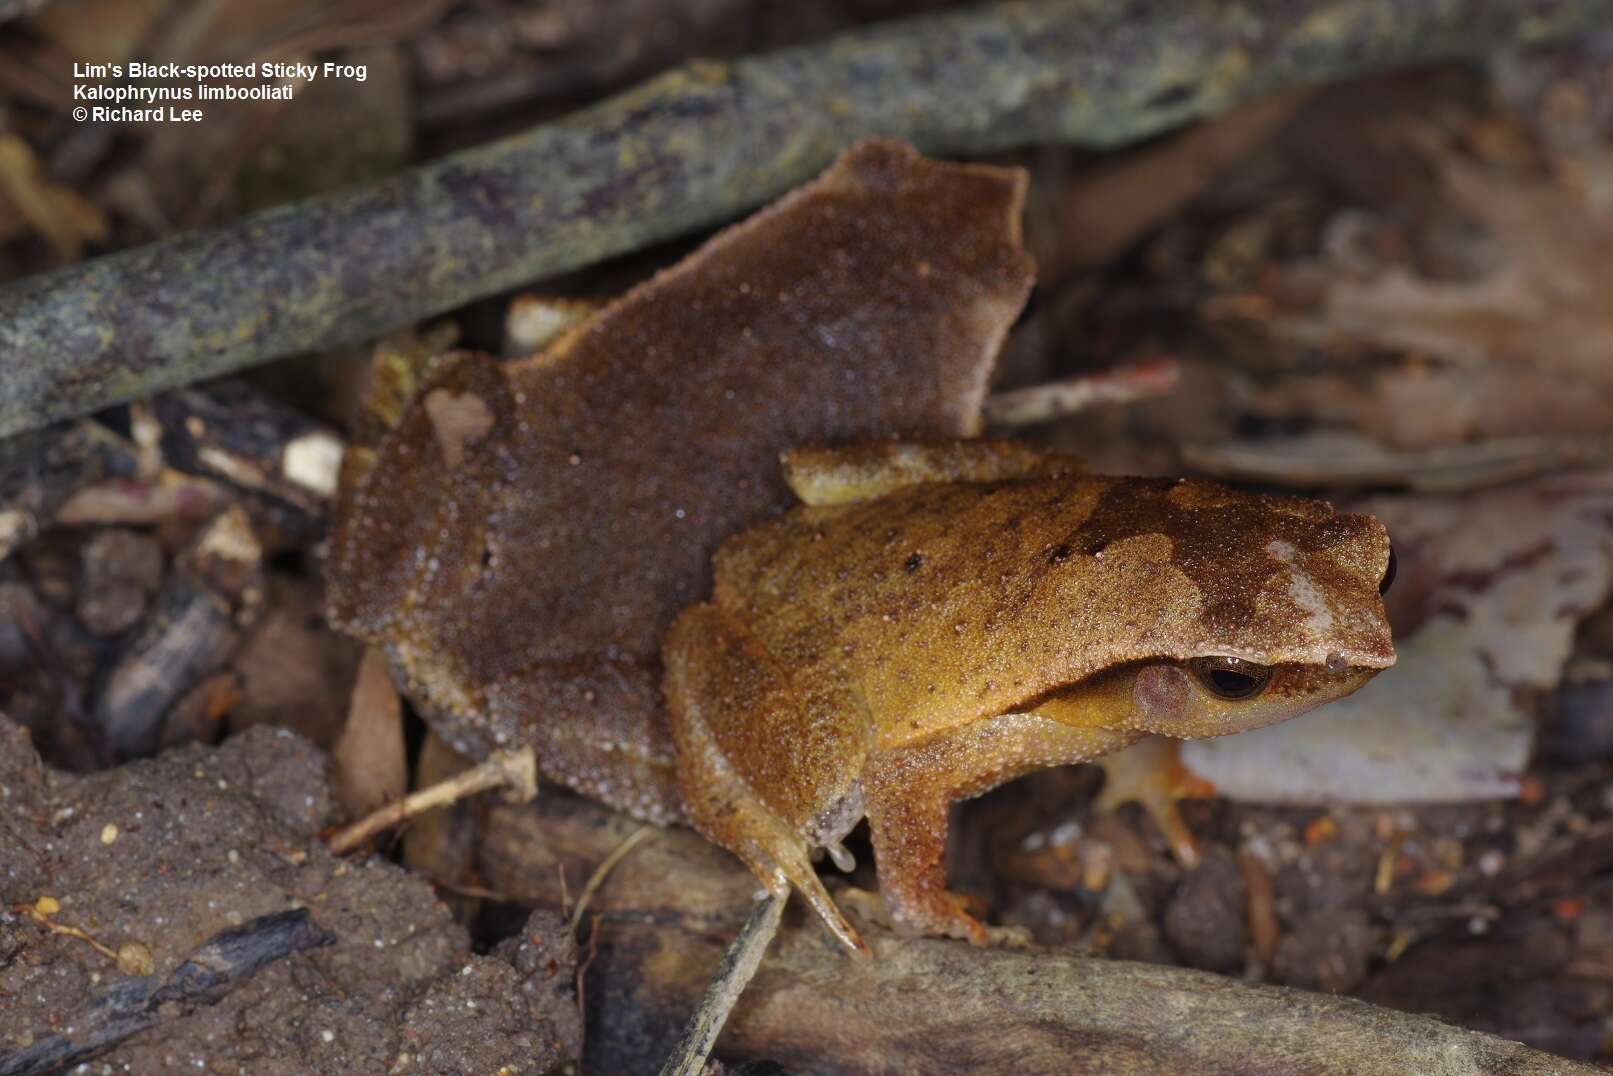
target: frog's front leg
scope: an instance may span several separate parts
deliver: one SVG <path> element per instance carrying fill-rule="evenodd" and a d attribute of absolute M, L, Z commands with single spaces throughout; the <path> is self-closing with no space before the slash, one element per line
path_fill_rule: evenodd
<path fill-rule="evenodd" d="M 1025 773 L 1054 766 L 1089 761 L 1132 743 L 1141 734 L 1065 723 L 1050 716 L 1063 704 L 1053 701 L 1030 713 L 1001 715 L 923 742 L 875 753 L 865 772 L 866 812 L 870 824 L 881 896 L 893 921 L 906 931 L 966 938 L 978 946 L 991 943 L 990 931 L 962 909 L 962 898 L 947 890 L 944 859 L 949 809 L 952 802 L 976 796 Z"/>

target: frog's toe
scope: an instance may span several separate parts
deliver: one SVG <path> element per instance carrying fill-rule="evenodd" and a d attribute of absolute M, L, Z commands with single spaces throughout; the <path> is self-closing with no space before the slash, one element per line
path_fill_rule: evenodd
<path fill-rule="evenodd" d="M 987 937 L 985 947 L 1015 950 L 1027 950 L 1038 948 L 1034 938 L 1029 930 L 1022 926 L 988 926 L 984 927 Z"/>
<path fill-rule="evenodd" d="M 836 891 L 835 898 L 837 904 L 861 921 L 904 936 L 941 935 L 960 938 L 981 944 L 989 944 L 991 929 L 982 925 L 964 909 L 968 899 L 946 891 L 932 906 L 916 908 L 909 902 L 898 901 L 902 910 L 894 913 L 889 902 L 878 892 L 847 886 Z"/>
<path fill-rule="evenodd" d="M 1018 926 L 993 926 L 982 923 L 967 910 L 970 900 L 962 895 L 948 892 L 943 894 L 945 905 L 937 907 L 924 925 L 914 926 L 901 919 L 896 920 L 896 929 L 905 934 L 917 933 L 945 935 L 967 941 L 976 947 L 1023 950 L 1034 948 L 1036 943 L 1029 930 Z M 864 894 L 876 900 L 873 894 Z"/>
<path fill-rule="evenodd" d="M 1137 802 L 1153 820 L 1165 837 L 1178 864 L 1187 870 L 1196 867 L 1200 859 L 1196 838 L 1181 816 L 1178 805 L 1183 799 L 1204 797 L 1213 794 L 1213 788 L 1187 771 L 1180 761 L 1178 741 L 1149 736 L 1123 751 L 1095 760 L 1106 772 L 1106 783 L 1097 803 L 1098 810 L 1111 811 L 1127 802 Z"/>
<path fill-rule="evenodd" d="M 799 843 L 776 848 L 772 850 L 781 872 L 808 903 L 824 924 L 846 948 L 855 954 L 867 955 L 867 947 L 823 885 L 806 854 L 804 844 Z"/>
<path fill-rule="evenodd" d="M 838 889 L 835 894 L 836 903 L 861 921 L 872 924 L 887 930 L 893 930 L 894 926 L 884 903 L 879 893 L 853 886 L 845 886 Z"/>
<path fill-rule="evenodd" d="M 993 946 L 993 930 L 982 923 L 965 909 L 967 902 L 965 897 L 947 892 L 946 897 L 954 906 L 954 910 L 942 925 L 940 932 L 948 936 L 965 940 L 976 947 L 987 948 Z"/>
<path fill-rule="evenodd" d="M 735 815 L 730 821 L 743 817 L 744 827 L 720 842 L 732 849 L 774 897 L 787 897 L 792 888 L 800 894 L 834 936 L 853 953 L 866 953 L 866 946 L 824 887 L 809 858 L 805 841 L 791 833 L 775 818 L 762 808 Z"/>
<path fill-rule="evenodd" d="M 885 910 L 885 919 L 897 933 L 907 936 L 931 935 L 958 938 L 980 947 L 989 947 L 993 944 L 992 931 L 968 911 L 969 898 L 950 891 L 941 891 L 926 895 L 922 901 L 886 896 L 882 903 Z"/>

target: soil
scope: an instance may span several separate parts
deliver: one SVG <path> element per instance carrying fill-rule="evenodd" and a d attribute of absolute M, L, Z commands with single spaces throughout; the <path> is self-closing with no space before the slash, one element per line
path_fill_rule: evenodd
<path fill-rule="evenodd" d="M 0 891 L 29 899 L 0 917 L 0 1050 L 11 1052 L 53 1034 L 70 1034 L 87 1000 L 122 975 L 117 963 L 78 938 L 53 932 L 24 912 L 48 896 L 56 905 L 48 920 L 80 929 L 116 952 L 144 947 L 152 974 L 165 977 L 214 934 L 286 908 L 305 908 L 336 944 L 275 961 L 210 1005 L 162 1019 L 158 1028 L 121 1043 L 89 1064 L 88 1072 L 358 1073 L 548 1071 L 576 1059 L 582 1021 L 573 988 L 576 954 L 561 923 L 550 914 L 536 913 L 492 955 L 472 953 L 469 936 L 423 879 L 378 856 L 355 863 L 330 856 L 318 834 L 334 817 L 324 756 L 304 739 L 286 730 L 256 727 L 214 749 L 195 744 L 93 776 L 77 777 L 43 768 L 26 732 L 0 718 L 0 792 L 7 820 L 0 834 Z"/>

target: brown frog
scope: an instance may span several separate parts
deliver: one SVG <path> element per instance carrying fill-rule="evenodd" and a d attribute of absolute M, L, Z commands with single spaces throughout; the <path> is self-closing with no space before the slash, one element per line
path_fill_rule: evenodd
<path fill-rule="evenodd" d="M 668 633 L 663 656 L 680 786 L 695 826 L 741 858 L 776 896 L 798 888 L 834 933 L 853 950 L 862 945 L 821 884 L 809 859 L 821 847 L 843 864 L 842 837 L 867 816 L 884 906 L 900 927 L 986 943 L 990 935 L 946 889 L 943 859 L 949 805 L 1035 769 L 1096 759 L 1152 733 L 1181 738 L 1217 736 L 1272 724 L 1354 691 L 1395 658 L 1381 597 L 1391 570 L 1385 528 L 1371 517 L 1336 513 L 1322 501 L 1244 494 L 1207 481 L 1087 477 L 1069 462 L 1010 442 L 883 444 L 787 455 L 789 482 L 805 504 L 729 539 L 717 556 L 713 598 L 682 613 Z"/>
<path fill-rule="evenodd" d="M 774 893 L 798 886 L 844 941 L 857 943 L 808 863 L 867 814 L 888 907 L 916 930 L 987 937 L 945 891 L 941 860 L 946 804 L 1037 767 L 1099 757 L 1150 731 L 1207 736 L 1280 720 L 1355 688 L 1394 657 L 1376 590 L 1388 548 L 1378 524 L 1314 502 L 1253 497 L 1212 485 L 1089 477 L 1021 445 L 972 441 L 993 360 L 1032 283 L 1018 225 L 1025 176 L 1012 170 L 929 161 L 903 145 L 874 140 L 851 149 L 821 177 L 595 314 L 540 354 L 512 363 L 461 353 L 436 362 L 374 448 L 350 455 L 328 562 L 332 623 L 384 649 L 397 681 L 447 742 L 473 756 L 500 744 L 531 743 L 546 777 L 659 824 L 689 819 L 748 863 Z M 778 453 L 809 443 L 852 444 L 895 434 L 911 441 L 792 453 L 781 476 Z"/>

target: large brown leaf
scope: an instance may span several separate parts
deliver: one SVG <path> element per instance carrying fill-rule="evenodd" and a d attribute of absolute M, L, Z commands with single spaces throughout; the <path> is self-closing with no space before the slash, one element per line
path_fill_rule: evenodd
<path fill-rule="evenodd" d="M 677 815 L 659 696 L 661 635 L 677 611 L 709 592 L 711 555 L 722 538 L 789 503 L 777 454 L 795 445 L 890 436 L 974 435 L 992 361 L 1032 282 L 1018 230 L 1025 178 L 1018 171 L 932 162 L 902 144 L 876 140 L 852 148 L 817 180 L 731 230 L 597 314 L 540 355 L 504 367 L 487 356 L 459 354 L 437 364 L 340 513 L 331 557 L 331 606 L 335 623 L 384 646 L 404 685 L 456 747 L 471 754 L 517 739 L 537 743 L 548 775 L 621 807 L 658 819 Z"/>

